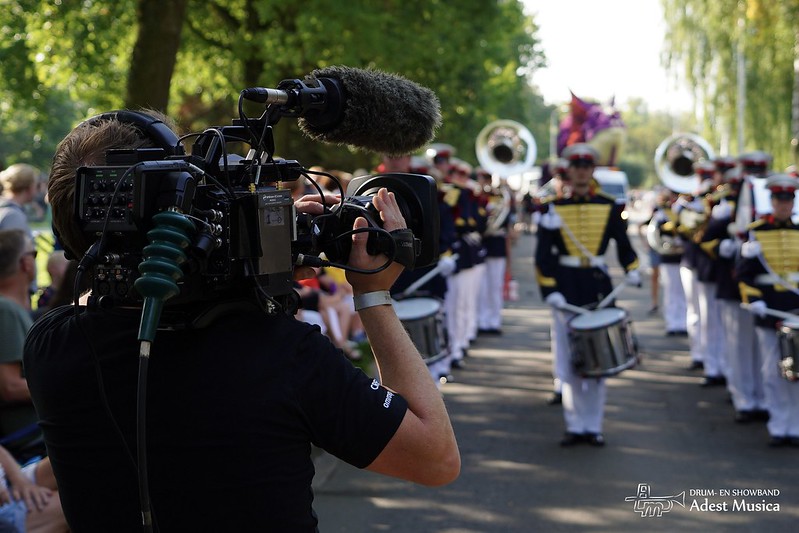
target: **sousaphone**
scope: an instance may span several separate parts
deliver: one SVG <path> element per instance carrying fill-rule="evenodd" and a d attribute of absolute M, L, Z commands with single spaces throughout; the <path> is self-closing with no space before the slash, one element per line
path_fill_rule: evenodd
<path fill-rule="evenodd" d="M 694 194 L 697 190 L 701 180 L 694 170 L 694 164 L 701 160 L 714 158 L 715 154 L 709 143 L 700 136 L 689 133 L 680 133 L 671 136 L 663 141 L 656 149 L 654 160 L 655 170 L 660 180 L 667 189 L 679 194 Z"/>
<path fill-rule="evenodd" d="M 537 147 L 534 137 L 530 131 L 520 123 L 510 120 L 503 119 L 492 122 L 485 126 L 478 135 L 475 144 L 476 156 L 482 168 L 498 179 L 498 184 L 495 183 L 494 194 L 499 194 L 502 198 L 500 205 L 494 207 L 489 214 L 487 232 L 497 232 L 502 227 L 511 211 L 511 194 L 505 181 L 508 176 L 520 174 L 531 169 L 535 163 L 537 152 Z"/>

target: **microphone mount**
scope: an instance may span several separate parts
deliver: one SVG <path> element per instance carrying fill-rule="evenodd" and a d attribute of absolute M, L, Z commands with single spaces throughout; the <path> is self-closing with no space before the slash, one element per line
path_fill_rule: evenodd
<path fill-rule="evenodd" d="M 345 97 L 343 88 L 339 81 L 331 78 L 306 78 L 306 80 L 294 79 L 287 79 L 280 82 L 277 88 L 256 87 L 245 89 L 241 92 L 241 97 L 250 101 L 266 104 L 273 124 L 280 117 L 303 118 L 316 128 L 323 130 L 335 127 L 342 119 Z"/>

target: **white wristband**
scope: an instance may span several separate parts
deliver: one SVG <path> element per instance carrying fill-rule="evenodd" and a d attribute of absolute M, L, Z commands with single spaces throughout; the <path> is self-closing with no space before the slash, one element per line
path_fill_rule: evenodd
<path fill-rule="evenodd" d="M 371 307 L 383 305 L 392 305 L 392 299 L 389 291 L 378 291 L 366 293 L 354 296 L 353 298 L 355 310 L 358 311 Z"/>

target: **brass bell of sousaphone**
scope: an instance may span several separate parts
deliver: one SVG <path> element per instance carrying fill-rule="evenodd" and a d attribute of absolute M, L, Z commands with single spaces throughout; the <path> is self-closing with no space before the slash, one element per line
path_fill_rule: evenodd
<path fill-rule="evenodd" d="M 478 135 L 475 144 L 476 156 L 482 168 L 493 176 L 494 196 L 501 196 L 501 200 L 489 211 L 487 234 L 495 233 L 500 231 L 511 210 L 512 198 L 505 179 L 510 176 L 521 174 L 531 169 L 535 164 L 537 153 L 537 147 L 534 137 L 530 131 L 520 123 L 510 120 L 505 119 L 492 122 L 485 126 Z"/>
<path fill-rule="evenodd" d="M 695 169 L 695 165 L 701 161 L 714 159 L 715 155 L 709 143 L 698 135 L 687 133 L 678 133 L 667 138 L 656 149 L 654 160 L 655 170 L 664 187 L 676 194 L 697 194 L 701 180 Z M 659 224 L 654 220 L 648 225 L 646 234 L 647 242 L 653 250 L 662 255 L 675 255 L 684 252 L 681 238 L 662 234 Z M 679 212 L 679 226 L 695 232 L 705 221 L 706 213 L 686 208 Z"/>
<path fill-rule="evenodd" d="M 520 123 L 510 120 L 497 120 L 486 125 L 478 134 L 475 144 L 476 156 L 482 168 L 493 175 L 505 177 L 522 173 L 529 170 L 535 163 L 537 152 L 537 145 L 531 132 Z"/>
<path fill-rule="evenodd" d="M 694 194 L 699 187 L 700 179 L 694 170 L 694 164 L 703 159 L 712 159 L 716 156 L 710 144 L 698 135 L 687 133 L 680 133 L 671 136 L 663 141 L 657 148 L 655 152 L 654 163 L 656 172 L 663 185 L 670 190 L 679 194 Z"/>

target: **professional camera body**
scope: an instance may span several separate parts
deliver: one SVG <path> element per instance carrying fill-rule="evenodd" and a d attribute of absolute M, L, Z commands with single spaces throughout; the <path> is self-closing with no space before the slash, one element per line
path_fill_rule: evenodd
<path fill-rule="evenodd" d="M 296 161 L 273 158 L 272 126 L 285 111 L 285 106 L 270 106 L 259 119 L 242 116 L 229 126 L 212 127 L 196 135 L 190 154 L 184 154 L 176 137 L 173 147 L 109 151 L 105 165 L 80 167 L 76 177 L 75 214 L 87 240 L 96 242 L 83 261 L 92 278 L 92 303 L 106 307 L 140 307 L 144 299 L 153 294 L 169 300 L 163 319 L 192 323 L 200 315 L 224 308 L 225 302 L 258 300 L 266 312 L 295 312 L 299 301 L 293 288 L 292 271 L 295 265 L 347 267 L 354 218 L 364 216 L 369 223 L 368 251 L 385 254 L 394 261 L 404 248 L 407 268 L 431 265 L 438 259 L 438 211 L 435 181 L 427 175 L 394 173 L 353 178 L 339 204 L 325 207 L 323 215 L 297 215 L 288 182 L 308 179 L 322 195 L 311 174 Z M 384 230 L 370 198 L 383 186 L 394 193 L 411 233 L 390 234 Z M 250 147 L 245 156 L 233 155 L 231 148 L 245 144 Z M 99 117 L 122 119 L 132 112 L 114 112 Z"/>

